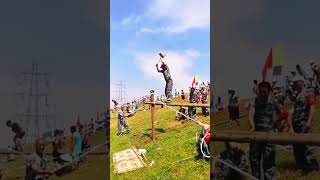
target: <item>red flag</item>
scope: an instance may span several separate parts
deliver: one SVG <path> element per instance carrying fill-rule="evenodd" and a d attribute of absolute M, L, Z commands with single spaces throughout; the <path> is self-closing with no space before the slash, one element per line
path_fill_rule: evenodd
<path fill-rule="evenodd" d="M 262 70 L 262 78 L 264 82 L 265 80 L 267 75 L 267 71 L 270 69 L 272 69 L 272 48 L 271 48 L 268 55 L 264 66 Z"/>
<path fill-rule="evenodd" d="M 194 77 L 192 82 L 192 86 L 191 86 L 193 89 L 196 82 L 196 78 Z"/>

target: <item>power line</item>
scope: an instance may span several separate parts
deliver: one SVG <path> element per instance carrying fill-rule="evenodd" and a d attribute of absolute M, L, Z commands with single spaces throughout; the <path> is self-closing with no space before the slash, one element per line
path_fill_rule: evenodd
<path fill-rule="evenodd" d="M 117 87 L 117 90 L 112 92 L 116 93 L 116 98 L 118 103 L 123 104 L 127 98 L 125 97 L 127 96 L 126 92 L 126 88 L 125 81 L 122 81 L 122 80 L 118 83 L 113 85 Z"/>
<path fill-rule="evenodd" d="M 41 131 L 44 126 L 48 129 L 51 129 L 52 124 L 49 121 L 49 119 L 55 119 L 55 114 L 49 114 L 50 106 L 48 102 L 48 97 L 49 85 L 48 74 L 46 73 L 39 72 L 39 68 L 38 64 L 32 64 L 31 72 L 22 72 L 17 75 L 18 88 L 18 92 L 16 93 L 17 101 L 21 101 L 18 104 L 18 109 L 21 109 L 21 111 L 16 113 L 16 117 L 23 121 L 25 126 L 24 125 L 28 137 L 40 137 L 42 132 Z M 45 124 L 43 127 L 42 124 Z"/>

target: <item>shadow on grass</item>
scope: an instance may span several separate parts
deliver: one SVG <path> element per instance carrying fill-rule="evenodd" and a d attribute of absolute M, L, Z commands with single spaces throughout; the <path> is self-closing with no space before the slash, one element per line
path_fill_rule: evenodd
<path fill-rule="evenodd" d="M 151 129 L 149 129 L 145 130 L 145 132 L 143 134 L 144 137 L 151 137 Z M 161 133 L 165 133 L 166 132 L 165 129 L 161 128 L 156 128 L 156 130 L 155 128 L 156 132 Z"/>

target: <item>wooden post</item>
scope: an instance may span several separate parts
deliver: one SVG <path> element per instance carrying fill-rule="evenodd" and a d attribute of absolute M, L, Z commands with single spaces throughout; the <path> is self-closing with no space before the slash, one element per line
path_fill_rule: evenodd
<path fill-rule="evenodd" d="M 153 141 L 155 138 L 155 104 L 150 104 L 151 115 L 152 127 L 152 132 L 151 137 Z M 150 97 L 150 101 L 153 102 L 154 102 L 154 91 L 152 90 L 149 92 L 151 93 Z"/>

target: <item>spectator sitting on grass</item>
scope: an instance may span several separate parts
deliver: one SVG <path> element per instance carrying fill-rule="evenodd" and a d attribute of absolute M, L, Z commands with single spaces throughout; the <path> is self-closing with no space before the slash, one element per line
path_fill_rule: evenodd
<path fill-rule="evenodd" d="M 36 151 L 35 153 L 31 155 L 27 162 L 26 173 L 25 180 L 47 180 L 50 176 L 54 174 L 54 170 L 48 166 L 48 162 L 47 159 L 44 158 L 44 152 L 46 145 L 45 141 L 42 139 L 37 139 L 35 143 L 35 147 Z"/>

